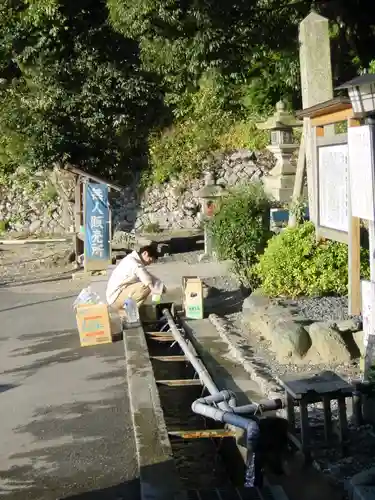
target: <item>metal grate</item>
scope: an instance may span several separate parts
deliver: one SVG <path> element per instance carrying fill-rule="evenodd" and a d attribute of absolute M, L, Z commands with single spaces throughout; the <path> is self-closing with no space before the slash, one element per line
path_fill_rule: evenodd
<path fill-rule="evenodd" d="M 261 491 L 256 488 L 227 488 L 200 490 L 190 490 L 187 492 L 189 500 L 276 500 L 274 497 L 270 488 L 266 487 L 261 490 Z"/>

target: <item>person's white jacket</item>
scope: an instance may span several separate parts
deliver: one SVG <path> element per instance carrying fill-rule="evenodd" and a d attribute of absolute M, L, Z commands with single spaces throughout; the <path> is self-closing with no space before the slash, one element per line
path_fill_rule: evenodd
<path fill-rule="evenodd" d="M 124 258 L 114 269 L 109 279 L 106 291 L 106 298 L 109 305 L 113 304 L 123 289 L 128 285 L 141 282 L 152 290 L 154 283 L 156 279 L 152 274 L 148 272 L 140 257 L 136 251 L 133 251 Z"/>

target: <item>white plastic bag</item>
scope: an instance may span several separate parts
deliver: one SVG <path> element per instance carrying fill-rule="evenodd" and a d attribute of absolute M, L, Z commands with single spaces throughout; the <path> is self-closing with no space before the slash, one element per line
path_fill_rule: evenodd
<path fill-rule="evenodd" d="M 88 287 L 83 289 L 78 296 L 74 302 L 73 307 L 75 310 L 79 305 L 90 304 L 101 304 L 103 303 L 100 298 L 100 297 L 97 293 L 92 291 L 90 286 Z"/>

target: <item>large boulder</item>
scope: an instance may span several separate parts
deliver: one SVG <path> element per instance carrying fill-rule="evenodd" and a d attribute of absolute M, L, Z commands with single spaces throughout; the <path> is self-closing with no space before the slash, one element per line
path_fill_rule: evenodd
<path fill-rule="evenodd" d="M 271 347 L 278 361 L 282 363 L 301 360 L 304 357 L 311 346 L 311 341 L 308 333 L 300 321 L 293 314 L 288 308 L 274 303 L 267 297 L 257 290 L 245 300 L 243 306 L 243 320 L 245 325 L 252 331 L 260 334 L 271 342 Z"/>
<path fill-rule="evenodd" d="M 330 364 L 335 363 L 345 363 L 350 362 L 351 358 L 352 357 L 342 336 L 335 323 L 321 322 L 316 322 L 309 326 L 309 332 L 313 348 L 318 353 L 320 362 L 322 364 L 326 363 Z"/>

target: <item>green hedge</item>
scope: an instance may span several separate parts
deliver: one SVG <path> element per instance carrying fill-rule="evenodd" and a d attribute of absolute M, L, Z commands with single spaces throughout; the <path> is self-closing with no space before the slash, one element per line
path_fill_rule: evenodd
<path fill-rule="evenodd" d="M 268 245 L 255 268 L 263 289 L 269 296 L 286 296 L 291 297 L 304 296 L 347 295 L 348 279 L 348 245 L 328 240 L 316 243 L 314 224 L 310 221 L 293 228 L 288 228 L 270 240 Z M 364 278 L 369 278 L 369 256 L 367 250 L 361 249 L 361 273 Z"/>

